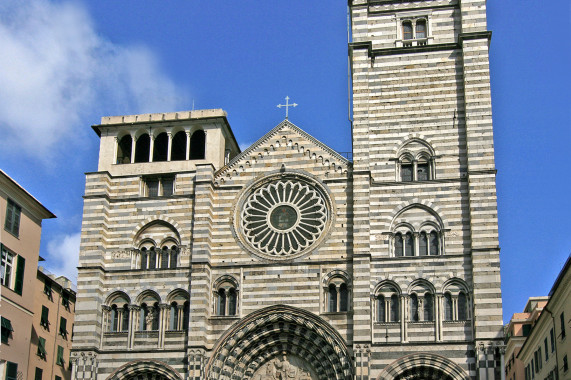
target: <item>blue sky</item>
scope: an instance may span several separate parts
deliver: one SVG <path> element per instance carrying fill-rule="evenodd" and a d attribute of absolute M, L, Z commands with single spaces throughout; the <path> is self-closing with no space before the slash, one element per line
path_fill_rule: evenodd
<path fill-rule="evenodd" d="M 194 108 L 223 108 L 242 148 L 249 145 L 282 120 L 285 112 L 275 107 L 288 95 L 300 106 L 290 111 L 290 120 L 337 151 L 351 151 L 348 115 L 346 1 L 234 1 L 210 0 L 206 2 L 188 1 L 93 0 L 89 1 L 3 0 L 0 4 L 0 128 L 3 144 L 0 166 L 59 217 L 44 222 L 41 253 L 49 270 L 75 279 L 84 186 L 84 172 L 97 170 L 98 138 L 89 126 L 99 123 L 101 116 L 184 110 Z M 568 0 L 535 1 L 488 0 L 488 22 L 493 34 L 490 52 L 499 210 L 504 320 L 523 308 L 528 297 L 547 294 L 571 249 L 569 186 L 568 161 L 571 132 L 571 105 L 569 93 L 571 58 L 570 28 L 571 10 Z"/>

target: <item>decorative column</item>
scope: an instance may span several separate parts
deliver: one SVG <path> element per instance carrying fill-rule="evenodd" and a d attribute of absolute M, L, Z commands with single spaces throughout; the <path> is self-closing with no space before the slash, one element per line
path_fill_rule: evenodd
<path fill-rule="evenodd" d="M 159 325 L 159 333 L 158 348 L 162 349 L 163 347 L 164 349 L 164 343 L 166 326 L 166 322 L 165 320 L 168 315 L 168 312 L 170 308 L 168 304 L 160 304 L 159 307 L 160 312 Z"/>
<path fill-rule="evenodd" d="M 180 305 L 177 305 L 177 317 L 178 315 L 177 322 L 177 326 L 175 326 L 175 329 L 178 330 L 184 330 L 184 325 L 183 327 L 184 319 L 184 304 Z"/>
<path fill-rule="evenodd" d="M 118 156 L 119 141 L 117 136 L 114 136 L 114 143 L 115 147 L 114 152 L 114 157 L 113 164 L 118 164 L 117 160 Z"/>
<path fill-rule="evenodd" d="M 136 143 L 137 139 L 133 136 L 131 135 L 132 140 L 131 149 L 131 163 L 135 163 L 135 159 Z"/>
<path fill-rule="evenodd" d="M 500 357 L 501 380 L 505 380 L 505 360 L 506 346 L 499 346 L 498 349 L 499 349 Z"/>
<path fill-rule="evenodd" d="M 153 134 L 151 132 L 149 135 L 150 140 L 149 149 L 149 162 L 153 162 L 153 158 L 154 144 L 155 136 L 151 135 Z"/>
<path fill-rule="evenodd" d="M 134 344 L 134 340 L 135 332 L 137 328 L 137 320 L 139 308 L 139 306 L 135 305 L 130 305 L 128 306 L 130 315 L 129 321 L 128 340 L 128 349 L 132 349 Z"/>
<path fill-rule="evenodd" d="M 435 293 L 435 309 L 436 331 L 436 341 L 442 341 L 442 320 L 441 311 L 442 297 L 440 294 L 436 295 Z"/>
<path fill-rule="evenodd" d="M 172 143 L 172 132 L 167 132 L 168 139 L 167 156 L 167 161 L 171 161 L 171 157 Z"/>
<path fill-rule="evenodd" d="M 414 159 L 412 162 L 413 164 L 413 171 L 412 175 L 413 181 L 417 181 L 418 180 L 417 176 L 418 160 Z"/>
<path fill-rule="evenodd" d="M 104 335 L 107 330 L 108 326 L 109 313 L 111 309 L 110 307 L 106 305 L 102 305 L 102 319 L 100 339 L 100 348 L 103 348 L 104 336 Z"/>
<path fill-rule="evenodd" d="M 400 315 L 401 333 L 401 342 L 405 342 L 407 341 L 406 328 L 406 306 L 405 304 L 406 300 L 405 296 L 401 294 L 399 297 L 400 297 L 400 307 L 401 311 Z"/>
<path fill-rule="evenodd" d="M 191 135 L 189 130 L 187 130 L 185 131 L 186 137 L 186 151 L 185 156 L 186 160 L 189 160 L 190 158 L 190 139 Z"/>

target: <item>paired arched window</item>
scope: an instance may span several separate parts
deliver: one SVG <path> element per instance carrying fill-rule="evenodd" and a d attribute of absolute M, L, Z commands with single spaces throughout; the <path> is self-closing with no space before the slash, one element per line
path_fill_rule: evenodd
<path fill-rule="evenodd" d="M 103 323 L 105 326 L 104 331 L 111 332 L 126 332 L 129 328 L 129 299 L 123 292 L 110 298 L 103 307 Z"/>
<path fill-rule="evenodd" d="M 119 306 L 115 303 L 111 305 L 109 322 L 108 327 L 108 332 L 124 332 L 128 331 L 129 327 L 129 311 L 128 304 L 123 304 L 123 306 Z"/>
<path fill-rule="evenodd" d="M 214 283 L 214 314 L 218 316 L 236 316 L 238 313 L 238 291 L 237 282 L 232 276 L 224 276 Z"/>
<path fill-rule="evenodd" d="M 116 164 L 122 164 L 131 163 L 133 158 L 135 163 L 172 161 L 201 159 L 205 159 L 206 141 L 206 133 L 202 130 L 197 130 L 191 135 L 189 131 L 179 131 L 172 135 L 170 131 L 160 133 L 156 135 L 150 135 L 146 131 L 137 136 L 128 134 L 116 139 Z"/>
<path fill-rule="evenodd" d="M 376 318 L 377 322 L 396 322 L 400 321 L 400 304 L 399 299 L 400 297 L 397 288 L 391 284 L 384 284 L 375 292 L 376 314 Z"/>
<path fill-rule="evenodd" d="M 338 281 L 332 281 L 329 285 L 326 290 L 327 308 L 327 312 L 345 312 L 349 310 L 349 289 L 346 283 L 342 280 Z"/>
<path fill-rule="evenodd" d="M 430 145 L 424 140 L 417 138 L 412 138 L 404 143 L 397 151 L 397 167 L 396 179 L 403 182 L 420 181 L 428 181 L 435 178 L 434 151 Z"/>
<path fill-rule="evenodd" d="M 443 316 L 445 321 L 465 321 L 470 319 L 470 303 L 468 293 L 464 284 L 463 284 L 458 281 L 453 281 L 445 287 L 445 289 L 442 300 L 443 304 Z"/>
<path fill-rule="evenodd" d="M 406 19 L 402 21 L 402 40 L 403 46 L 407 47 L 414 46 L 423 46 L 427 44 L 428 33 L 427 26 L 427 18 L 416 18 L 414 19 Z"/>
<path fill-rule="evenodd" d="M 409 289 L 409 311 L 408 320 L 412 322 L 430 321 L 434 321 L 434 289 L 431 284 L 424 280 L 418 280 L 413 283 Z"/>
<path fill-rule="evenodd" d="M 188 329 L 190 310 L 189 302 L 187 301 L 182 303 L 176 301 L 172 301 L 170 305 L 169 318 L 169 330 L 173 331 L 180 330 L 184 330 Z"/>

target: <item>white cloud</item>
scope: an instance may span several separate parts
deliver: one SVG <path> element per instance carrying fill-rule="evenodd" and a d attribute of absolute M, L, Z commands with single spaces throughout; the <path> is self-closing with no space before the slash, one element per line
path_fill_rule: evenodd
<path fill-rule="evenodd" d="M 0 7 L 0 44 L 2 51 L 0 58 L 0 129 L 3 145 L 36 157 L 50 157 L 51 152 L 63 150 L 65 140 L 80 131 L 89 130 L 85 126 L 98 121 L 97 117 L 110 114 L 119 114 L 174 111 L 185 105 L 183 91 L 162 73 L 156 58 L 151 51 L 141 46 L 120 46 L 107 41 L 96 33 L 91 18 L 80 5 L 62 2 L 53 3 L 46 0 L 2 0 Z"/>
<path fill-rule="evenodd" d="M 62 235 L 49 241 L 47 248 L 48 255 L 46 267 L 57 276 L 63 275 L 76 284 L 77 282 L 77 271 L 80 243 L 80 232 L 68 235 Z"/>

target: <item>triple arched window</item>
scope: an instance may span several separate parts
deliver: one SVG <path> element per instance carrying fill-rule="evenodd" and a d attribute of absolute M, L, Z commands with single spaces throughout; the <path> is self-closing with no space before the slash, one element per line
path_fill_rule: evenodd
<path fill-rule="evenodd" d="M 214 315 L 219 316 L 238 316 L 238 282 L 231 276 L 222 276 L 213 284 L 214 300 Z"/>
<path fill-rule="evenodd" d="M 149 134 L 147 131 L 139 131 L 132 134 L 128 133 L 117 137 L 116 142 L 116 164 L 188 160 L 196 160 L 205 158 L 206 141 L 206 134 L 204 130 L 197 130 L 193 132 L 189 130 L 175 130 L 168 131 L 164 130 Z"/>
<path fill-rule="evenodd" d="M 146 290 L 137 297 L 138 301 L 134 304 L 131 304 L 128 296 L 121 292 L 117 292 L 115 295 L 111 296 L 103 307 L 103 319 L 104 331 L 111 333 L 129 332 L 131 328 L 135 331 L 156 331 L 160 330 L 179 331 L 188 329 L 190 318 L 190 306 L 188 294 L 181 290 L 173 291 L 167 298 L 167 303 L 162 304 L 160 298 L 155 292 Z M 165 321 L 163 324 L 161 328 L 161 321 Z"/>

